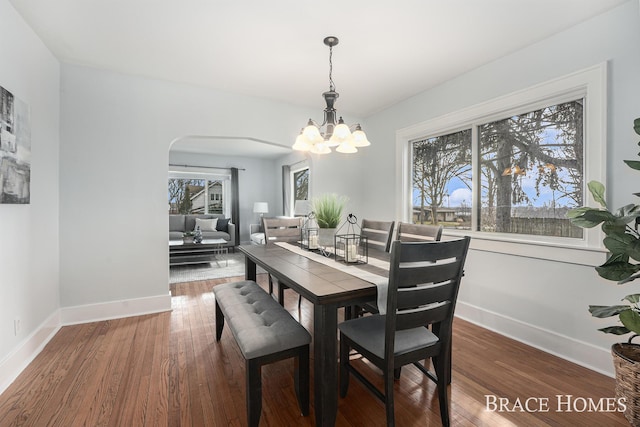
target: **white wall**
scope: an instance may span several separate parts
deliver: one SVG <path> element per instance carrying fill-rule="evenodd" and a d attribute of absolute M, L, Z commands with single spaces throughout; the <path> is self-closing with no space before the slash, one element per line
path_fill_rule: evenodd
<path fill-rule="evenodd" d="M 60 239 L 61 255 L 61 305 L 73 311 L 76 306 L 112 302 L 116 303 L 135 298 L 168 301 L 168 254 L 166 233 L 168 226 L 166 191 L 170 143 L 183 135 L 236 136 L 262 139 L 290 147 L 302 122 L 306 123 L 310 114 L 317 113 L 285 104 L 198 87 L 136 77 L 78 66 L 62 64 L 61 150 L 61 195 Z"/>
<path fill-rule="evenodd" d="M 58 231 L 59 209 L 58 159 L 59 153 L 59 87 L 60 67 L 58 62 L 7 1 L 0 0 L 0 85 L 30 106 L 32 155 L 31 160 L 31 203 L 26 205 L 0 204 L 0 363 L 0 392 L 11 378 L 14 366 L 10 366 L 14 360 L 17 364 L 26 363 L 25 358 L 33 349 L 28 348 L 36 341 L 34 334 L 42 333 L 46 335 L 52 331 L 51 323 L 56 324 L 50 317 L 56 314 L 59 307 L 59 235 Z M 22 331 L 14 335 L 14 319 L 20 319 Z"/>
<path fill-rule="evenodd" d="M 640 17 L 637 1 L 631 1 L 603 15 L 479 68 L 405 101 L 366 120 L 366 129 L 373 146 L 364 153 L 362 166 L 364 198 L 363 211 L 378 212 L 380 217 L 394 217 L 395 205 L 381 202 L 380 195 L 393 195 L 400 191 L 396 181 L 398 173 L 393 162 L 395 155 L 395 132 L 400 129 L 604 62 L 609 60 L 608 143 L 608 186 L 612 205 L 619 206 L 632 202 L 631 192 L 638 192 L 638 174 L 622 164 L 623 158 L 636 159 L 637 139 L 632 129 L 633 118 L 640 117 Z M 600 279 L 591 266 L 574 265 L 494 253 L 470 251 L 457 313 L 485 325 L 602 371 L 613 372 L 608 347 L 620 338 L 603 334 L 595 330 L 609 324 L 591 318 L 587 310 L 589 304 L 616 304 L 624 295 L 637 292 L 633 286 L 620 287 Z"/>
<path fill-rule="evenodd" d="M 240 169 L 238 173 L 239 177 L 240 239 L 241 243 L 249 243 L 249 225 L 258 222 L 258 214 L 253 214 L 253 203 L 259 201 L 268 201 L 270 211 L 266 216 L 277 215 L 282 215 L 278 209 L 281 205 L 281 188 L 278 184 L 281 174 L 275 166 L 277 160 L 243 157 L 225 156 L 188 153 L 171 150 L 169 156 L 170 164 L 227 168 L 236 167 Z M 211 172 L 221 172 L 215 170 Z"/>

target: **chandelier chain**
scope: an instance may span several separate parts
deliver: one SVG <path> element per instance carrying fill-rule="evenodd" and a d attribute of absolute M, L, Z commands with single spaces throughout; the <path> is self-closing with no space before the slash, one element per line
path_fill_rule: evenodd
<path fill-rule="evenodd" d="M 329 57 L 329 84 L 330 82 L 329 90 L 331 91 L 335 91 L 335 86 L 332 77 L 332 66 L 333 68 L 332 59 L 332 51 L 333 47 L 331 44 L 329 47 L 330 52 Z"/>

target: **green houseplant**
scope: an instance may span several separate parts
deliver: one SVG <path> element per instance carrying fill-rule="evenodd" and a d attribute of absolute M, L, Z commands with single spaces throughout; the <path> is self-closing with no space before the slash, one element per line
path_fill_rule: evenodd
<path fill-rule="evenodd" d="M 600 208 L 583 207 L 571 210 L 568 215 L 572 223 L 583 228 L 590 228 L 600 225 L 605 235 L 603 242 L 609 253 L 606 262 L 596 268 L 597 273 L 605 279 L 615 281 L 619 284 L 625 284 L 640 277 L 640 235 L 637 228 L 640 223 L 640 205 L 630 203 L 614 211 L 608 209 L 605 199 L 605 187 L 597 181 L 590 181 L 588 187 L 595 200 L 600 204 Z M 600 305 L 589 305 L 589 311 L 593 317 L 602 318 L 618 317 L 619 324 L 598 329 L 605 333 L 620 335 L 632 334 L 627 343 L 615 343 L 611 348 L 616 377 L 615 395 L 617 399 L 624 399 L 625 405 L 624 415 L 633 426 L 640 425 L 640 351 L 640 345 L 631 343 L 632 339 L 640 334 L 640 292 L 623 297 L 623 304 L 606 306 Z M 626 164 L 634 170 L 640 170 L 640 160 L 625 160 Z M 640 117 L 634 120 L 635 133 L 640 135 Z M 640 197 L 640 192 L 634 194 Z"/>
<path fill-rule="evenodd" d="M 594 198 L 601 206 L 600 208 L 582 207 L 571 210 L 568 215 L 572 223 L 582 228 L 591 228 L 601 224 L 602 229 L 606 236 L 603 242 L 610 254 L 604 264 L 595 268 L 597 272 L 603 278 L 623 284 L 634 280 L 640 276 L 640 235 L 638 231 L 638 219 L 640 219 L 640 205 L 634 204 L 628 204 L 614 211 L 608 209 L 605 199 L 605 186 L 597 181 L 588 182 L 588 188 Z M 622 324 L 599 329 L 604 332 L 619 335 L 632 333 L 640 335 L 640 294 L 631 294 L 624 298 L 625 304 L 608 306 L 593 305 L 589 306 L 589 310 L 593 317 L 604 318 L 617 316 Z M 640 170 L 640 161 L 634 160 L 625 160 L 626 164 L 633 169 Z M 634 131 L 640 136 L 640 118 L 634 120 Z"/>
<path fill-rule="evenodd" d="M 322 195 L 312 200 L 312 210 L 315 214 L 315 217 L 318 224 L 319 228 L 335 228 L 339 225 L 342 218 L 342 214 L 347 201 L 346 197 L 332 193 Z"/>
<path fill-rule="evenodd" d="M 334 237 L 336 230 L 342 219 L 342 214 L 348 199 L 344 196 L 340 196 L 334 193 L 328 193 L 312 199 L 311 207 L 315 215 L 315 219 L 319 228 L 319 244 L 322 246 L 333 246 L 334 242 Z"/>

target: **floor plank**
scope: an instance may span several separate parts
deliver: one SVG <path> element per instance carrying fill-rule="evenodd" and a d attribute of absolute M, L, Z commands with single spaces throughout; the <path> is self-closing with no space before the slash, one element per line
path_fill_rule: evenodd
<path fill-rule="evenodd" d="M 172 312 L 63 327 L 29 366 L 0 397 L 0 426 L 110 426 L 133 425 L 162 426 L 246 426 L 243 358 L 230 332 L 226 327 L 220 342 L 215 341 L 213 285 L 241 278 L 231 278 L 171 285 Z M 450 388 L 452 426 L 623 426 L 628 424 L 620 412 L 558 412 L 556 395 L 595 400 L 614 397 L 614 383 L 612 379 L 456 318 L 454 329 L 452 384 Z M 264 367 L 262 426 L 312 426 L 314 418 L 313 395 L 309 417 L 299 415 L 293 387 L 292 360 L 285 360 Z M 395 387 L 396 419 L 399 426 L 439 425 L 440 418 L 435 387 L 415 367 L 406 367 Z M 337 426 L 385 426 L 384 406 L 353 378 L 346 398 L 339 400 Z M 549 412 L 492 412 L 486 410 L 486 395 L 522 400 L 532 397 L 549 399 Z M 304 298 L 298 311 L 296 294 L 290 290 L 285 293 L 286 307 L 308 330 L 312 330 L 313 307 Z M 372 367 L 366 375 L 378 385 L 383 383 Z M 266 276 L 260 275 L 258 281 L 266 289 Z M 357 366 L 369 365 L 365 360 L 353 360 Z"/>

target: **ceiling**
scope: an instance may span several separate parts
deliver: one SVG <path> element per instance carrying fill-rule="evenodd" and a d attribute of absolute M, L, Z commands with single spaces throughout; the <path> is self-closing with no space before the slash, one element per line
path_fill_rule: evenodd
<path fill-rule="evenodd" d="M 319 3 L 308 0 L 179 0 L 9 0 L 60 61 L 142 76 L 198 85 L 271 99 L 318 109 L 319 117 L 325 105 L 320 94 L 328 89 L 329 51 L 322 41 L 326 35 L 337 36 L 341 41 L 333 50 L 333 79 L 340 97 L 336 104 L 338 110 L 363 118 L 461 74 L 547 37 L 623 3 L 628 0 L 384 0 L 325 0 Z"/>

